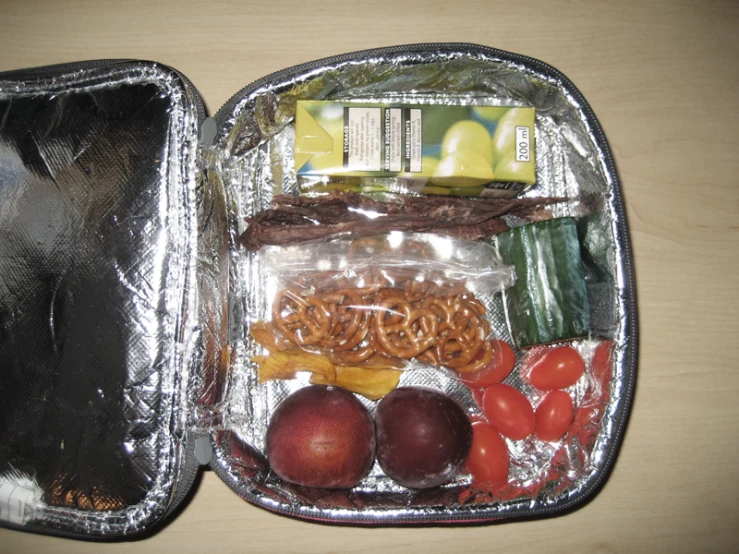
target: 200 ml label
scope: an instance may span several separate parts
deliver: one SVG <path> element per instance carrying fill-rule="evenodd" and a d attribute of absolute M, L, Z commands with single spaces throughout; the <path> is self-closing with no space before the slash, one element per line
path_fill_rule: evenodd
<path fill-rule="evenodd" d="M 521 162 L 530 162 L 530 128 L 525 126 L 516 126 L 516 161 Z"/>

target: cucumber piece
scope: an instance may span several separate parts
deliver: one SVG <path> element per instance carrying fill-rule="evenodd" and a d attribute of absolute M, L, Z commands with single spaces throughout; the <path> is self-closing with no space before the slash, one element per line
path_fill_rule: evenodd
<path fill-rule="evenodd" d="M 524 225 L 498 235 L 499 251 L 504 262 L 515 267 L 517 278 L 515 285 L 505 292 L 506 313 L 513 340 L 519 348 L 584 337 L 588 334 L 590 312 L 576 223 L 570 216 Z"/>

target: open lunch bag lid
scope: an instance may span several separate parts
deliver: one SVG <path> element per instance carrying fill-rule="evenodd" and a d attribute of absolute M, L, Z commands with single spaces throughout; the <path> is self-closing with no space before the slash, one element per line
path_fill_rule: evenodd
<path fill-rule="evenodd" d="M 554 67 L 524 56 L 470 44 L 421 44 L 376 49 L 332 57 L 275 72 L 243 88 L 210 119 L 191 81 L 172 68 L 146 61 L 99 60 L 0 73 L 0 444 L 0 525 L 31 531 L 82 538 L 121 538 L 154 528 L 183 501 L 204 464 L 247 501 L 280 514 L 324 522 L 381 525 L 481 522 L 563 513 L 588 501 L 603 485 L 615 461 L 626 426 L 635 384 L 637 336 L 634 272 L 624 202 L 612 154 L 597 118 L 579 90 Z M 346 389 L 378 428 L 366 439 L 364 468 L 350 484 L 300 480 L 311 462 L 299 451 L 291 469 L 266 442 L 272 416 L 285 399 L 306 388 Z M 379 408 L 394 388 L 441 392 L 462 409 L 461 456 L 441 480 L 419 481 L 388 458 L 386 440 L 404 424 L 406 441 L 422 452 L 412 413 Z M 321 177 L 318 152 L 347 162 L 367 153 L 328 148 L 348 136 L 386 141 L 369 154 L 392 157 L 390 122 L 396 133 L 399 172 L 416 172 L 406 180 L 361 174 Z M 470 422 L 494 428 L 508 475 L 489 478 Z M 501 184 L 492 194 L 480 181 L 518 169 L 522 160 L 536 164 L 531 184 Z M 566 405 L 564 427 L 556 433 L 543 407 L 555 388 Z M 580 368 L 539 368 L 543 360 L 574 349 Z M 498 140 L 506 131 L 526 148 L 503 164 Z M 530 114 L 532 137 L 505 118 L 508 107 Z M 310 410 L 294 431 L 297 443 L 319 426 Z M 526 404 L 508 427 L 506 393 Z M 458 188 L 453 172 L 478 167 Z M 452 107 L 458 135 L 452 136 L 447 119 Z M 454 148 L 473 148 L 465 163 Z"/>

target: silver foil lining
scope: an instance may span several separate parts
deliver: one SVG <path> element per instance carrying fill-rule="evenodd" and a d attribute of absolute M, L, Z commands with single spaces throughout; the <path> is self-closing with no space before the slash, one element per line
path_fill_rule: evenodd
<path fill-rule="evenodd" d="M 554 75 L 524 64 L 474 51 L 430 49 L 410 52 L 396 51 L 313 67 L 280 76 L 244 96 L 227 116 L 216 146 L 208 153 L 229 197 L 232 220 L 232 244 L 245 227 L 248 217 L 267 207 L 274 194 L 298 194 L 293 155 L 295 102 L 299 99 L 480 105 L 528 105 L 537 108 L 536 129 L 537 183 L 525 196 L 567 196 L 571 201 L 551 208 L 555 216 L 575 215 L 585 224 L 583 242 L 597 325 L 592 337 L 575 344 L 586 362 L 586 375 L 569 390 L 577 407 L 591 407 L 583 433 L 554 444 L 530 439 L 508 442 L 511 458 L 511 494 L 496 497 L 471 488 L 469 475 L 461 474 L 456 481 L 432 491 L 412 491 L 398 486 L 377 467 L 352 491 L 309 490 L 282 482 L 271 473 L 264 457 L 264 437 L 272 411 L 285 396 L 307 384 L 307 378 L 258 384 L 250 358 L 262 350 L 248 338 L 249 325 L 269 317 L 270 296 L 265 274 L 253 255 L 233 249 L 229 277 L 231 360 L 221 391 L 222 402 L 215 408 L 218 423 L 210 428 L 215 438 L 215 468 L 230 486 L 252 502 L 285 513 L 317 519 L 385 523 L 408 521 L 426 522 L 500 518 L 563 506 L 589 489 L 605 469 L 623 404 L 627 339 L 624 256 L 617 238 L 620 220 L 611 191 L 615 181 L 585 113 L 572 92 Z M 469 390 L 446 373 L 416 364 L 405 373 L 400 384 L 432 386 L 453 396 L 474 419 L 482 414 Z M 495 336 L 511 342 L 499 293 L 483 296 Z M 505 382 L 526 391 L 535 406 L 541 399 L 519 376 L 533 352 L 518 353 L 517 367 Z M 605 383 L 602 368 L 596 373 L 593 362 L 596 349 L 612 340 L 615 348 Z M 376 403 L 363 400 L 372 412 Z"/>
<path fill-rule="evenodd" d="M 118 64 L 109 67 L 71 70 L 59 74 L 0 81 L 0 359 L 0 387 L 3 399 L 0 451 L 0 504 L 15 508 L 1 515 L 6 522 L 80 534 L 118 536 L 144 530 L 167 509 L 182 477 L 188 409 L 186 387 L 196 351 L 197 331 L 195 158 L 198 123 L 192 96 L 174 72 L 150 63 Z"/>

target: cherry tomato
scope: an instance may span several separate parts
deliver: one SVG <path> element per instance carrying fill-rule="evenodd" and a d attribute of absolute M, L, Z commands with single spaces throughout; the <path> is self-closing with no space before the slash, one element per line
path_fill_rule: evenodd
<path fill-rule="evenodd" d="M 535 420 L 536 422 L 535 433 L 538 439 L 545 441 L 556 441 L 560 439 L 564 436 L 573 420 L 574 414 L 573 403 L 568 393 L 558 390 L 549 393 L 537 408 L 535 414 Z"/>
<path fill-rule="evenodd" d="M 507 483 L 509 471 L 509 454 L 506 442 L 492 425 L 482 422 L 474 422 L 472 426 L 473 434 L 472 447 L 466 462 L 466 468 L 473 475 L 475 482 L 489 482 L 499 484 Z"/>
<path fill-rule="evenodd" d="M 535 427 L 535 419 L 534 412 L 528 400 L 521 392 L 514 388 L 503 384 L 492 384 L 485 391 L 483 398 L 483 411 L 490 422 L 501 434 L 513 440 L 519 440 L 525 438 L 533 432 Z"/>
<path fill-rule="evenodd" d="M 553 348 L 546 352 L 543 357 L 536 362 L 530 372 L 529 379 L 532 385 L 541 390 L 550 390 L 566 388 L 575 384 L 584 372 L 584 362 L 577 350 L 568 346 Z"/>
<path fill-rule="evenodd" d="M 493 358 L 487 366 L 477 372 L 460 374 L 460 379 L 467 385 L 472 388 L 483 388 L 495 383 L 503 381 L 511 372 L 515 364 L 515 354 L 509 345 L 504 341 L 493 339 L 491 341 L 493 349 Z"/>

